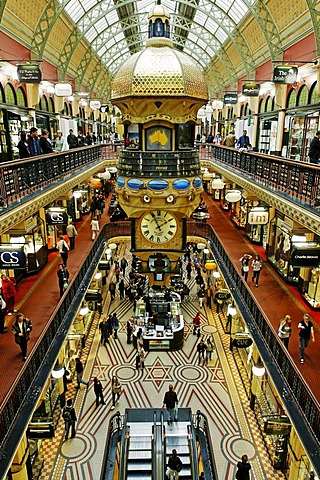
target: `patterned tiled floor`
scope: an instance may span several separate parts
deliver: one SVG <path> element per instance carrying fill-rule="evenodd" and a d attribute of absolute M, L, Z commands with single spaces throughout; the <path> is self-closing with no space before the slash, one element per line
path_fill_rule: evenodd
<path fill-rule="evenodd" d="M 205 338 L 212 336 L 215 346 L 211 362 L 206 366 L 198 365 L 196 349 L 197 338 L 192 331 L 192 319 L 199 307 L 198 302 L 184 302 L 185 330 L 185 341 L 183 350 L 175 352 L 148 352 L 146 359 L 144 372 L 137 372 L 135 368 L 135 352 L 132 345 L 127 345 L 125 327 L 127 320 L 132 313 L 132 304 L 127 300 L 121 301 L 117 299 L 111 304 L 110 313 L 116 311 L 121 320 L 118 340 L 113 339 L 107 349 L 100 345 L 98 333 L 93 331 L 92 347 L 83 355 L 88 358 L 84 378 L 97 376 L 102 381 L 106 405 L 96 408 L 92 382 L 88 390 L 83 386 L 79 392 L 69 385 L 68 395 L 74 395 L 78 420 L 76 438 L 63 442 L 63 423 L 61 419 L 54 439 L 47 442 L 43 452 L 44 464 L 40 480 L 54 479 L 99 480 L 111 404 L 110 378 L 115 372 L 120 379 L 124 391 L 117 408 L 123 415 L 125 408 L 154 407 L 161 407 L 164 394 L 171 382 L 178 393 L 180 407 L 191 407 L 193 411 L 200 410 L 208 417 L 218 472 L 221 480 L 230 480 L 235 478 L 235 465 L 243 453 L 248 454 L 253 468 L 252 478 L 262 480 L 270 479 L 275 480 L 283 478 L 271 465 L 260 430 L 253 413 L 249 407 L 249 402 L 233 356 L 229 349 L 229 336 L 225 334 L 218 316 L 205 308 L 201 309 L 201 333 Z M 93 325 L 96 329 L 99 320 L 97 314 Z"/>

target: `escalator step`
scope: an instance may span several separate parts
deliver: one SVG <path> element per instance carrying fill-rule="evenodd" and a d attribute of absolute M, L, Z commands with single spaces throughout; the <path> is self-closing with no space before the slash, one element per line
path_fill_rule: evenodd
<path fill-rule="evenodd" d="M 140 472 L 134 471 L 136 472 L 127 472 L 127 479 L 130 480 L 142 480 L 146 479 L 151 480 L 152 478 L 152 474 L 150 471 L 149 473 L 145 472 Z M 191 478 L 189 479 L 191 480 Z"/>
<path fill-rule="evenodd" d="M 129 450 L 128 457 L 129 460 L 144 459 L 150 459 L 151 461 L 152 454 L 151 450 Z"/>

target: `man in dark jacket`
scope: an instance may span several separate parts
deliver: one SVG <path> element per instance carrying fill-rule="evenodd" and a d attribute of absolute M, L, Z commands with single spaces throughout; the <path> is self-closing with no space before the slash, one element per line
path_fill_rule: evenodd
<path fill-rule="evenodd" d="M 67 137 L 67 142 L 70 150 L 77 147 L 77 138 L 74 134 L 72 129 L 69 130 L 69 135 Z"/>
<path fill-rule="evenodd" d="M 17 313 L 16 320 L 12 326 L 12 331 L 15 337 L 15 341 L 20 347 L 22 354 L 24 362 L 27 358 L 27 344 L 30 337 L 30 333 L 32 329 L 32 324 L 31 320 L 27 319 L 22 313 Z"/>
<path fill-rule="evenodd" d="M 42 154 L 43 153 L 40 144 L 38 136 L 38 130 L 35 126 L 30 129 L 30 133 L 28 139 L 28 146 L 30 154 L 30 156 L 37 156 Z"/>
<path fill-rule="evenodd" d="M 99 399 L 101 399 L 101 404 L 104 405 L 106 404 L 104 400 L 103 393 L 103 389 L 102 385 L 100 381 L 97 377 L 94 377 L 94 391 L 96 398 L 96 404 L 97 408 L 99 404 Z"/>
<path fill-rule="evenodd" d="M 68 436 L 70 428 L 71 427 L 72 428 L 71 437 L 72 438 L 76 437 L 75 436 L 75 424 L 77 420 L 76 413 L 75 415 L 75 410 L 72 404 L 72 400 L 68 399 L 66 405 L 63 410 L 62 415 L 63 418 L 65 423 L 65 440 L 68 440 Z"/>
<path fill-rule="evenodd" d="M 169 479 L 177 479 L 179 475 L 179 473 L 182 469 L 182 464 L 183 466 L 181 459 L 178 457 L 176 449 L 172 449 L 172 455 L 169 456 L 168 465 L 168 469 L 167 474 L 169 475 Z"/>
<path fill-rule="evenodd" d="M 173 391 L 173 386 L 169 384 L 169 391 L 166 392 L 165 395 L 163 402 L 163 409 L 165 405 L 166 406 L 168 413 L 168 424 L 172 423 L 174 419 L 176 422 L 177 420 L 174 416 L 174 411 L 175 407 L 178 402 L 177 396 L 176 392 Z"/>
<path fill-rule="evenodd" d="M 40 145 L 43 152 L 45 154 L 53 153 L 53 149 L 51 141 L 49 138 L 49 132 L 46 130 L 42 130 L 42 134 L 40 138 Z"/>
<path fill-rule="evenodd" d="M 308 155 L 309 153 L 310 163 L 319 165 L 320 163 L 320 131 L 317 131 L 314 138 L 312 140 L 310 144 Z"/>
<path fill-rule="evenodd" d="M 60 298 L 62 297 L 64 292 L 67 288 L 68 286 L 69 272 L 64 264 L 59 264 L 59 268 L 57 272 L 59 288 L 60 292 Z"/>
<path fill-rule="evenodd" d="M 250 475 L 249 470 L 250 472 L 251 466 L 249 462 L 248 464 L 248 459 L 247 455 L 243 455 L 241 461 L 242 462 L 238 462 L 237 467 L 236 479 L 239 480 L 248 480 L 250 479 Z"/>

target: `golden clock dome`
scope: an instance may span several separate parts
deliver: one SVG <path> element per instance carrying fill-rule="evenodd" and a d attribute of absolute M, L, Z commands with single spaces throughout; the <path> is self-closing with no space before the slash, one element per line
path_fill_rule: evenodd
<path fill-rule="evenodd" d="M 162 46 L 148 45 L 144 50 L 133 55 L 123 64 L 115 75 L 112 84 L 111 100 L 122 99 L 128 97 L 147 96 L 186 97 L 190 97 L 207 101 L 208 96 L 207 87 L 203 74 L 187 55 L 168 46 Z"/>

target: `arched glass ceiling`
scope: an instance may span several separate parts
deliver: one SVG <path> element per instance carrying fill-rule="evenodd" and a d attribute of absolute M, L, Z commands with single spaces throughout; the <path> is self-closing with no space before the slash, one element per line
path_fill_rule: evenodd
<path fill-rule="evenodd" d="M 148 20 L 148 13 L 155 4 L 155 0 L 59 0 L 66 12 L 76 24 L 83 37 L 87 39 L 105 64 L 113 74 L 130 55 L 143 49 L 147 38 Z M 162 4 L 171 12 L 171 37 L 176 48 L 183 51 L 194 59 L 201 68 L 205 68 L 224 43 L 230 37 L 256 0 L 162 0 Z"/>

